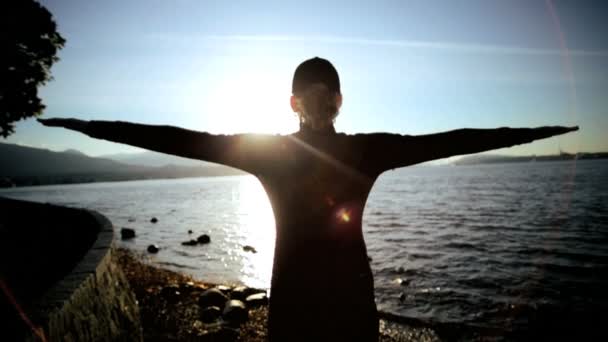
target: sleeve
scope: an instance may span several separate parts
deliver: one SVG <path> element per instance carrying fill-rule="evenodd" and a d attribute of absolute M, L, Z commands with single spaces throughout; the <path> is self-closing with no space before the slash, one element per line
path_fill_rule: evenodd
<path fill-rule="evenodd" d="M 92 137 L 125 144 L 163 153 L 221 164 L 240 169 L 255 174 L 261 172 L 265 168 L 272 167 L 280 158 L 277 141 L 281 136 L 250 134 L 224 135 L 216 135 L 169 126 L 146 125 L 126 122 L 96 121 L 89 121 L 85 133 Z"/>
<path fill-rule="evenodd" d="M 379 173 L 387 170 L 458 155 L 470 154 L 522 144 L 577 130 L 577 127 L 550 126 L 552 127 L 524 128 L 469 129 L 467 128 L 433 134 L 415 136 L 383 133 L 369 134 L 366 145 L 366 162 L 371 164 L 375 171 Z"/>

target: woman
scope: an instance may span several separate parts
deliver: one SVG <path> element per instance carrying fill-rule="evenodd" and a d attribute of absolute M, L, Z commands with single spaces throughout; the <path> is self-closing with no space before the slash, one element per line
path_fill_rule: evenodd
<path fill-rule="evenodd" d="M 412 136 L 383 133 L 348 135 L 336 132 L 333 123 L 342 102 L 338 73 L 330 62 L 320 58 L 313 58 L 298 65 L 293 78 L 291 106 L 300 118 L 300 131 L 289 135 L 214 135 L 167 126 L 143 125 L 123 122 L 87 121 L 72 119 L 56 119 L 40 120 L 44 125 L 64 127 L 85 133 L 92 137 L 123 143 L 165 153 L 228 165 L 254 174 L 264 186 L 272 205 L 276 223 L 276 243 L 271 288 L 269 322 L 269 336 L 272 341 L 376 341 L 378 337 L 378 320 L 374 297 L 373 280 L 362 232 L 362 215 L 366 200 L 374 182 L 380 174 L 387 170 L 451 156 L 480 152 L 525 143 L 579 129 L 563 127 L 476 129 L 463 129 L 430 135 Z"/>

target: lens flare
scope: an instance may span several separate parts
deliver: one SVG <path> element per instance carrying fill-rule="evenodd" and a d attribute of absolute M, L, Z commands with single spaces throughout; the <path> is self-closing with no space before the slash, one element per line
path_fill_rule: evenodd
<path fill-rule="evenodd" d="M 351 218 L 351 214 L 349 210 L 343 208 L 339 210 L 337 216 L 339 221 L 343 223 L 347 223 L 350 222 Z"/>

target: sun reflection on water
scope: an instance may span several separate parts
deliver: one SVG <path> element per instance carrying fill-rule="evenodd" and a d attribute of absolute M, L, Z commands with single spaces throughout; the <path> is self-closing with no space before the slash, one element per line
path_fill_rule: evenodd
<path fill-rule="evenodd" d="M 252 246 L 256 251 L 255 253 L 241 249 L 238 253 L 242 253 L 243 259 L 241 274 L 241 281 L 249 286 L 261 288 L 269 288 L 272 270 L 272 264 L 275 240 L 275 222 L 271 205 L 263 187 L 259 181 L 253 176 L 241 177 L 239 186 L 238 203 L 238 215 L 241 232 L 239 235 L 241 246 Z"/>

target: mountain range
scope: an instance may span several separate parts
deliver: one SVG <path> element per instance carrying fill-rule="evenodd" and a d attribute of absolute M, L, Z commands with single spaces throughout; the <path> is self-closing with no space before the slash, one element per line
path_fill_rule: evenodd
<path fill-rule="evenodd" d="M 216 164 L 147 151 L 139 153 L 106 155 L 101 157 L 91 157 L 75 149 L 71 149 L 61 152 L 4 143 L 0 143 L 0 187 L 32 185 L 80 183 L 107 181 L 117 181 L 146 179 L 239 175 L 246 174 L 242 171 Z M 546 156 L 510 156 L 481 154 L 463 157 L 451 163 L 455 165 L 469 165 L 495 163 L 545 161 L 559 160 L 608 158 L 608 153 L 580 153 L 574 154 L 562 153 L 558 155 Z"/>
<path fill-rule="evenodd" d="M 144 179 L 191 177 L 237 175 L 246 173 L 235 169 L 210 163 L 169 156 L 158 153 L 146 152 L 130 155 L 91 157 L 77 150 L 72 149 L 60 152 L 11 144 L 0 143 L 0 186 L 25 185 L 57 184 Z"/>
<path fill-rule="evenodd" d="M 165 166 L 170 165 L 195 167 L 193 166 L 206 167 L 218 165 L 203 161 L 196 160 L 150 151 L 145 151 L 138 153 L 130 153 L 112 154 L 100 156 L 100 158 L 103 158 L 112 160 L 126 164 L 133 165 L 155 167 Z M 66 150 L 66 152 L 71 151 L 76 151 L 74 150 Z"/>

